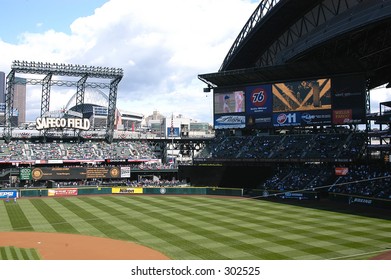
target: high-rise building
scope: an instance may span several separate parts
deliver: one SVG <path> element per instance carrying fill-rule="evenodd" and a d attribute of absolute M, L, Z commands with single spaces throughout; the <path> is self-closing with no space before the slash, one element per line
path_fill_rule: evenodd
<path fill-rule="evenodd" d="M 14 95 L 13 104 L 13 108 L 17 110 L 18 112 L 18 125 L 26 122 L 26 81 L 24 78 L 16 77 L 15 78 Z"/>
<path fill-rule="evenodd" d="M 0 103 L 5 103 L 5 98 L 6 82 L 6 78 L 5 73 L 0 71 Z"/>

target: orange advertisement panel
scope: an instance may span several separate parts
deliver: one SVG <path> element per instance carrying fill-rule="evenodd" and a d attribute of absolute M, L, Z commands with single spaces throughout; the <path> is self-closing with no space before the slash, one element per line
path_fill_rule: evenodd
<path fill-rule="evenodd" d="M 58 189 L 49 189 L 48 192 L 48 196 L 57 196 L 55 197 L 62 196 L 74 196 L 78 195 L 78 189 L 76 188 L 60 188 Z"/>

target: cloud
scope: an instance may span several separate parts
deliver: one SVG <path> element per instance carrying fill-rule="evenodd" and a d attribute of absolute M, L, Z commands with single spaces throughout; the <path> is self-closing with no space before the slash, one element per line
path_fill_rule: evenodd
<path fill-rule="evenodd" d="M 117 107 L 126 110 L 150 115 L 154 109 L 168 115 L 172 112 L 203 121 L 212 122 L 212 100 L 203 93 L 202 89 L 205 85 L 197 79 L 198 74 L 217 71 L 230 47 L 243 26 L 258 4 L 248 0 L 163 0 L 111 0 L 96 9 L 93 15 L 76 19 L 70 26 L 71 34 L 65 34 L 52 29 L 41 33 L 25 33 L 20 35 L 21 40 L 19 44 L 13 45 L 0 41 L 0 51 L 9 55 L 0 59 L 0 65 L 5 73 L 13 60 L 19 60 L 66 63 L 124 68 L 124 76 L 119 85 Z M 39 104 L 39 101 L 31 104 Z"/>

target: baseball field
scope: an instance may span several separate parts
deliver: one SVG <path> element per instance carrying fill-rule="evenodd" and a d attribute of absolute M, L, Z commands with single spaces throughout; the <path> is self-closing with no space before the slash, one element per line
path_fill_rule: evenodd
<path fill-rule="evenodd" d="M 391 217 L 374 217 L 339 211 L 332 211 L 246 198 L 210 196 L 124 195 L 98 195 L 54 198 L 29 198 L 12 201 L 0 201 L 0 233 L 30 232 L 37 233 L 57 233 L 59 241 L 64 233 L 68 234 L 118 240 L 152 249 L 173 260 L 242 260 L 246 259 L 259 260 L 284 260 L 288 259 L 303 260 L 368 259 L 391 250 Z M 6 243 L 3 238 L 0 247 L 0 259 L 46 259 L 40 254 L 38 245 L 30 248 Z"/>

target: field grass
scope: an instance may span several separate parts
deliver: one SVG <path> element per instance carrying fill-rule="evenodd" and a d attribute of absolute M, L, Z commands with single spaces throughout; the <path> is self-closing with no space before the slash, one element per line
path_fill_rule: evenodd
<path fill-rule="evenodd" d="M 271 260 L 294 259 L 298 260 L 339 259 L 365 259 L 391 248 L 391 220 L 356 215 L 250 199 L 227 198 L 199 196 L 85 196 L 61 198 L 41 198 L 19 199 L 17 203 L 0 201 L 0 231 L 22 231 L 55 232 L 89 235 L 132 241 L 155 249 L 176 260 L 187 260 L 208 259 L 215 260 L 234 259 Z M 1 248 L 0 258 L 13 258 L 15 249 L 21 259 L 36 259 L 36 252 L 19 252 L 19 248 Z"/>

